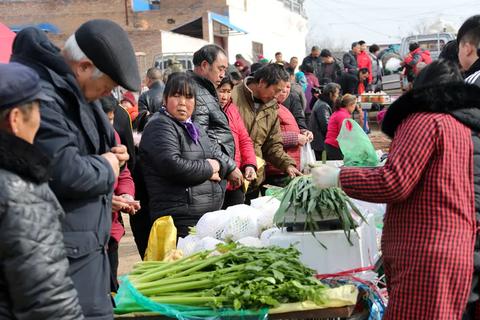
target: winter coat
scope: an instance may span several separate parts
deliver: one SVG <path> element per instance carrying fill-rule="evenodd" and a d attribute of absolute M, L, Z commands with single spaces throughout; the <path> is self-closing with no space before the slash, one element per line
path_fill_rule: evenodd
<path fill-rule="evenodd" d="M 351 197 L 365 201 L 387 203 L 382 240 L 382 249 L 389 293 L 389 303 L 383 319 L 461 319 L 470 292 L 474 262 L 474 242 L 478 227 L 476 221 L 480 206 L 480 177 L 479 168 L 480 140 L 477 135 L 480 130 L 480 90 L 470 85 L 454 82 L 449 84 L 410 90 L 390 106 L 382 125 L 382 130 L 393 139 L 389 157 L 385 165 L 376 169 L 343 168 L 340 175 L 340 182 L 345 192 Z"/>
<path fill-rule="evenodd" d="M 307 89 L 305 93 L 307 109 L 306 112 L 310 114 L 311 111 L 309 107 L 311 103 L 311 101 L 313 97 L 312 92 L 312 88 L 316 87 L 320 87 L 320 85 L 318 79 L 314 74 L 310 73 L 305 73 L 305 74 L 307 81 Z"/>
<path fill-rule="evenodd" d="M 382 64 L 380 60 L 375 54 L 371 53 L 369 53 L 372 65 L 372 85 L 375 85 L 376 88 L 381 89 L 382 78 L 383 74 Z"/>
<path fill-rule="evenodd" d="M 300 148 L 298 137 L 300 133 L 300 129 L 293 114 L 284 106 L 281 104 L 279 104 L 278 115 L 280 121 L 280 125 L 281 133 L 282 137 L 283 147 L 285 151 L 295 162 L 297 168 L 300 168 Z M 266 170 L 266 176 L 277 176 L 286 174 L 284 171 L 280 170 L 269 163 L 268 162 Z"/>
<path fill-rule="evenodd" d="M 120 173 L 115 181 L 114 188 L 114 194 L 119 196 L 125 194 L 132 195 L 130 196 L 135 197 L 135 186 L 130 172 L 127 165 Z M 118 243 L 125 233 L 124 227 L 121 221 L 121 213 L 117 211 L 118 212 L 112 212 L 112 220 L 111 235 Z M 115 137 L 118 144 L 122 143 L 117 132 L 115 132 Z"/>
<path fill-rule="evenodd" d="M 479 57 L 465 73 L 465 82 L 470 84 L 474 84 L 480 87 L 480 59 Z"/>
<path fill-rule="evenodd" d="M 111 201 L 115 176 L 110 164 L 101 154 L 108 152 L 115 144 L 114 131 L 100 105 L 95 103 L 87 103 L 78 85 L 74 75 L 57 48 L 48 40 L 44 32 L 35 28 L 26 28 L 18 33 L 14 44 L 12 60 L 30 66 L 39 73 L 44 93 L 55 101 L 40 103 L 41 123 L 34 144 L 52 159 L 52 176 L 50 186 L 66 213 L 62 226 L 65 246 L 70 265 L 69 273 L 74 283 L 84 315 L 88 319 L 102 320 L 113 318 L 112 305 L 110 295 L 110 271 L 106 248 L 110 236 L 111 220 Z"/>
<path fill-rule="evenodd" d="M 149 90 L 141 94 L 138 100 L 138 110 L 140 114 L 143 111 L 147 111 L 152 114 L 158 111 L 162 107 L 163 103 L 163 93 L 165 86 L 161 81 L 156 81 L 150 86 Z"/>
<path fill-rule="evenodd" d="M 248 78 L 233 88 L 232 95 L 232 100 L 237 106 L 244 122 L 246 128 L 254 144 L 256 156 L 265 160 L 284 172 L 291 165 L 296 166 L 295 162 L 283 149 L 282 138 L 280 132 L 280 122 L 278 116 L 278 105 L 275 99 L 267 103 L 260 103 L 254 102 L 253 95 L 246 83 L 252 78 Z M 257 174 L 257 178 L 252 188 L 256 188 L 265 180 L 264 167 L 258 169 Z"/>
<path fill-rule="evenodd" d="M 338 84 L 341 86 L 341 93 L 343 94 L 347 94 L 347 93 L 355 95 L 361 94 L 362 92 L 359 87 L 362 87 L 363 91 L 363 92 L 371 90 L 371 86 L 368 84 L 368 80 L 366 80 L 361 84 L 357 74 L 355 77 L 353 74 L 348 73 L 344 73 L 339 80 Z"/>
<path fill-rule="evenodd" d="M 364 68 L 368 69 L 369 72 L 368 83 L 372 83 L 373 74 L 372 73 L 372 62 L 370 58 L 369 53 L 366 51 L 361 51 L 356 57 L 358 70 Z"/>
<path fill-rule="evenodd" d="M 211 141 L 219 145 L 224 155 L 223 160 L 227 165 L 227 175 L 237 168 L 234 160 L 235 154 L 235 149 L 234 140 L 229 126 L 227 117 L 219 103 L 216 90 L 213 84 L 209 80 L 194 73 L 190 72 L 197 85 L 196 90 L 196 104 L 194 113 L 192 116 L 193 121 L 207 133 Z"/>
<path fill-rule="evenodd" d="M 343 62 L 336 58 L 334 58 L 334 62 L 331 64 L 327 64 L 323 63 L 321 64 L 319 73 L 318 78 L 320 84 L 325 85 L 332 82 L 337 83 L 338 83 L 338 79 L 340 78 L 344 71 L 344 67 Z M 332 73 L 327 75 L 326 71 L 330 66 L 332 69 Z"/>
<path fill-rule="evenodd" d="M 332 114 L 332 109 L 328 103 L 320 99 L 318 99 L 313 108 L 311 116 L 309 120 L 309 129 L 312 131 L 314 138 L 311 144 L 313 150 L 318 152 L 322 152 L 325 148 L 324 144 L 327 133 L 328 124 L 330 117 Z"/>
<path fill-rule="evenodd" d="M 49 160 L 37 148 L 21 139 L 0 130 L 0 270 L 0 319 L 83 319 L 81 308 L 79 304 L 77 294 L 72 281 L 68 274 L 68 265 L 61 230 L 60 219 L 64 219 L 64 212 L 47 183 Z"/>
<path fill-rule="evenodd" d="M 127 165 L 131 173 L 134 171 L 136 161 L 135 152 L 135 146 L 133 138 L 132 124 L 129 113 L 121 106 L 119 104 L 115 106 L 114 115 L 114 123 L 113 125 L 115 130 L 118 134 L 120 138 L 122 144 L 126 146 L 129 156 L 129 160 L 127 161 Z"/>
<path fill-rule="evenodd" d="M 303 106 L 302 101 L 298 93 L 292 89 L 289 95 L 285 101 L 283 102 L 283 106 L 287 108 L 291 113 L 294 117 L 297 123 L 298 127 L 300 127 L 300 129 L 307 129 L 304 110 Z"/>
<path fill-rule="evenodd" d="M 336 148 L 340 148 L 338 143 L 337 138 L 341 130 L 343 123 L 344 119 L 351 119 L 352 116 L 345 108 L 341 108 L 334 112 L 333 112 L 328 122 L 327 133 L 325 139 L 325 143 Z"/>
<path fill-rule="evenodd" d="M 139 151 L 142 168 L 149 198 L 149 208 L 152 221 L 162 216 L 172 215 L 179 235 L 184 236 L 188 235 L 188 227 L 194 226 L 200 217 L 207 212 L 215 211 L 221 208 L 223 201 L 224 191 L 218 182 L 214 182 L 209 180 L 213 173 L 212 168 L 206 159 L 215 159 L 219 161 L 221 166 L 221 177 L 224 178 L 226 173 L 226 164 L 223 160 L 223 156 L 217 145 L 213 144 L 201 127 L 198 144 L 191 139 L 183 125 L 176 120 L 167 115 L 163 110 L 153 116 L 146 126 L 141 139 Z"/>
<path fill-rule="evenodd" d="M 407 75 L 411 79 L 413 79 L 419 73 L 418 69 L 418 65 L 421 61 L 422 62 L 426 64 L 431 64 L 432 60 L 430 56 L 430 52 L 427 50 L 423 50 L 422 48 L 418 48 L 413 51 L 409 52 L 405 58 L 404 57 L 404 62 L 406 69 Z"/>
<path fill-rule="evenodd" d="M 311 63 L 314 69 L 314 74 L 318 79 L 321 64 L 322 62 L 321 57 L 314 57 L 310 55 L 308 56 L 307 56 L 303 59 L 302 64 L 309 63 Z"/>
<path fill-rule="evenodd" d="M 356 57 L 353 52 L 354 51 L 349 51 L 343 55 L 343 59 L 342 59 L 346 74 L 347 73 L 349 73 L 356 76 L 358 75 L 358 70 L 359 70 Z"/>
<path fill-rule="evenodd" d="M 240 114 L 237 106 L 230 101 L 224 108 L 224 110 L 228 118 L 229 123 L 235 143 L 235 160 L 237 167 L 244 171 L 246 166 L 253 166 L 256 170 L 257 165 L 255 152 L 252 141 L 246 129 Z M 230 183 L 227 186 L 227 190 L 234 190 Z"/>

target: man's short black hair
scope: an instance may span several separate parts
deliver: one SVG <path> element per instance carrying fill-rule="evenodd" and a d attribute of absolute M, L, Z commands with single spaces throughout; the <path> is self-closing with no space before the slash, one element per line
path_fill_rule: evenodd
<path fill-rule="evenodd" d="M 374 53 L 380 50 L 379 46 L 376 44 L 372 44 L 369 48 L 369 52 L 372 53 Z"/>
<path fill-rule="evenodd" d="M 366 43 L 365 41 L 361 40 L 359 42 L 358 40 L 358 44 L 362 46 L 363 45 Z"/>
<path fill-rule="evenodd" d="M 312 63 L 310 62 L 305 62 L 299 67 L 300 71 L 304 72 L 313 73 L 314 71 L 314 67 Z"/>
<path fill-rule="evenodd" d="M 264 66 L 266 65 L 266 63 L 256 62 L 257 63 L 253 63 L 250 67 L 250 75 L 252 75 L 258 70 Z"/>
<path fill-rule="evenodd" d="M 454 63 L 458 66 L 459 65 L 458 52 L 458 44 L 456 40 L 450 40 L 450 41 L 446 43 L 441 52 L 439 55 L 439 59 L 442 59 L 450 61 Z"/>
<path fill-rule="evenodd" d="M 278 64 L 271 63 L 262 67 L 256 71 L 253 76 L 254 77 L 253 82 L 258 84 L 262 80 L 269 86 L 274 85 L 282 81 L 288 82 L 290 77 L 284 67 Z"/>
<path fill-rule="evenodd" d="M 409 44 L 409 51 L 413 51 L 419 48 L 419 44 L 417 42 L 413 42 Z"/>
<path fill-rule="evenodd" d="M 332 55 L 331 51 L 327 49 L 323 49 L 320 54 L 321 57 L 326 57 L 324 58 L 331 57 Z"/>
<path fill-rule="evenodd" d="M 295 71 L 296 70 L 292 67 L 286 67 L 285 69 L 290 76 L 294 75 Z"/>
<path fill-rule="evenodd" d="M 162 72 L 159 68 L 153 67 L 151 68 L 149 68 L 146 75 L 150 80 L 158 80 L 156 81 L 162 80 L 163 74 L 162 76 Z"/>
<path fill-rule="evenodd" d="M 458 44 L 467 42 L 478 48 L 477 49 L 477 55 L 480 56 L 480 15 L 474 15 L 466 20 L 462 25 L 459 30 L 457 36 L 457 42 Z"/>
<path fill-rule="evenodd" d="M 351 49 L 355 48 L 359 43 L 357 42 L 353 42 L 351 45 Z"/>
<path fill-rule="evenodd" d="M 315 45 L 315 47 L 314 45 L 311 49 L 312 53 L 314 51 L 320 51 L 320 48 L 319 47 Z"/>
<path fill-rule="evenodd" d="M 358 72 L 360 74 L 362 74 L 369 73 L 369 69 L 367 68 L 360 68 Z"/>
<path fill-rule="evenodd" d="M 204 46 L 194 53 L 193 58 L 193 62 L 194 66 L 200 66 L 203 61 L 207 61 L 210 65 L 216 60 L 219 53 L 223 53 L 226 57 L 226 52 L 220 47 L 217 45 L 213 44 L 209 44 Z"/>
<path fill-rule="evenodd" d="M 276 51 L 275 56 L 282 55 L 282 53 L 281 52 L 277 52 Z"/>
<path fill-rule="evenodd" d="M 119 103 L 117 99 L 110 95 L 110 96 L 101 97 L 100 100 L 99 98 L 103 110 L 106 114 L 114 111 L 116 107 Z"/>

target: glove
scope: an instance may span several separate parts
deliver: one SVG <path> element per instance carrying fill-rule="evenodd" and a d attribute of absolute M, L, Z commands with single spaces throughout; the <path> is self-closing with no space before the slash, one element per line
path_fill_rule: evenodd
<path fill-rule="evenodd" d="M 340 169 L 336 167 L 329 165 L 321 165 L 311 169 L 312 178 L 313 182 L 317 187 L 322 189 L 332 187 L 339 187 L 339 177 Z"/>

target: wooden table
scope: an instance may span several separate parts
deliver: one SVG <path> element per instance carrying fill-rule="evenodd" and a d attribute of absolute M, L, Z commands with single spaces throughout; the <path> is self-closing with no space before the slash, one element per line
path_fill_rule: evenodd
<path fill-rule="evenodd" d="M 333 308 L 320 309 L 304 311 L 293 312 L 274 314 L 268 316 L 268 319 L 316 319 L 343 318 L 347 318 L 351 316 L 354 310 L 355 306 L 352 305 L 343 307 Z M 162 320 L 173 319 L 168 317 L 161 315 L 153 313 L 130 313 L 132 314 L 115 315 L 114 319 L 123 319 L 128 320 L 132 319 L 139 320 Z M 248 316 L 244 316 L 243 319 L 248 318 Z"/>

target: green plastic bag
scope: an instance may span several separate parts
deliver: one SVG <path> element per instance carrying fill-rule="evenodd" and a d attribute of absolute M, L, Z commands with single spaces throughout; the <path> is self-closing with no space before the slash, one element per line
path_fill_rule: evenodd
<path fill-rule="evenodd" d="M 119 289 L 115 299 L 116 308 L 114 310 L 115 314 L 126 314 L 130 313 L 139 314 L 155 312 L 171 318 L 182 320 L 266 320 L 268 316 L 268 308 L 254 311 L 226 309 L 216 310 L 206 307 L 199 307 L 175 305 L 156 303 L 136 290 L 129 280 L 127 276 L 121 276 Z"/>
<path fill-rule="evenodd" d="M 370 167 L 377 166 L 379 162 L 375 149 L 369 138 L 357 122 L 352 119 L 345 119 L 342 124 L 342 127 L 337 138 L 340 148 L 344 156 L 344 165 L 354 167 Z"/>

